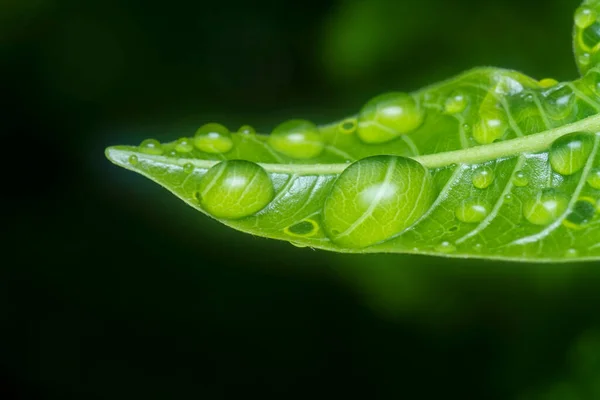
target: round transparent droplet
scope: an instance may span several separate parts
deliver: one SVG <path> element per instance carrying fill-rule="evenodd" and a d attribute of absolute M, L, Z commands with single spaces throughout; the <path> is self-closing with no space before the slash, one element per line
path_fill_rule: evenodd
<path fill-rule="evenodd" d="M 133 165 L 137 165 L 139 160 L 138 161 L 138 157 L 135 155 L 130 155 L 128 159 L 129 164 Z"/>
<path fill-rule="evenodd" d="M 248 125 L 243 125 L 238 129 L 237 133 L 243 135 L 251 135 L 256 133 L 255 129 L 252 126 Z"/>
<path fill-rule="evenodd" d="M 268 143 L 273 149 L 282 154 L 295 159 L 308 159 L 316 157 L 323 151 L 325 144 L 324 139 L 315 123 L 306 120 L 296 119 L 284 122 L 275 128 L 268 138 Z"/>
<path fill-rule="evenodd" d="M 577 249 L 574 248 L 570 248 L 565 251 L 565 257 L 569 258 L 573 258 L 577 257 L 579 253 Z"/>
<path fill-rule="evenodd" d="M 159 155 L 163 153 L 163 149 L 161 143 L 158 141 L 154 139 L 145 139 L 139 146 L 139 151 L 146 154 L 157 155 Z"/>
<path fill-rule="evenodd" d="M 442 253 L 446 253 L 447 254 L 452 253 L 456 251 L 456 247 L 451 243 L 447 241 L 444 241 L 440 243 L 435 247 L 435 251 Z"/>
<path fill-rule="evenodd" d="M 513 195 L 509 193 L 510 194 L 505 194 L 504 197 L 504 202 L 507 203 L 511 203 L 513 200 Z"/>
<path fill-rule="evenodd" d="M 191 163 L 185 163 L 183 167 L 183 171 L 188 174 L 194 171 L 195 168 L 193 164 Z"/>
<path fill-rule="evenodd" d="M 600 168 L 595 168 L 590 171 L 590 172 L 587 178 L 587 182 L 592 188 L 600 190 Z"/>
<path fill-rule="evenodd" d="M 291 225 L 285 228 L 284 231 L 287 234 L 291 236 L 307 237 L 314 236 L 319 230 L 319 226 L 314 220 L 307 219 Z"/>
<path fill-rule="evenodd" d="M 583 66 L 588 66 L 591 60 L 591 56 L 590 54 L 586 52 L 579 55 L 578 59 L 578 63 Z"/>
<path fill-rule="evenodd" d="M 571 175 L 581 170 L 585 164 L 594 146 L 594 138 L 591 134 L 578 132 L 565 135 L 554 141 L 550 149 L 549 159 L 553 170 L 563 175 Z"/>
<path fill-rule="evenodd" d="M 444 104 L 444 109 L 445 113 L 450 114 L 455 114 L 464 111 L 468 103 L 467 97 L 463 94 L 457 92 L 447 98 Z"/>
<path fill-rule="evenodd" d="M 529 180 L 526 175 L 523 171 L 518 171 L 514 173 L 512 180 L 513 184 L 518 187 L 523 187 L 528 185 L 529 181 Z"/>
<path fill-rule="evenodd" d="M 473 173 L 472 182 L 475 187 L 479 189 L 484 189 L 488 187 L 494 182 L 495 176 L 493 169 L 489 167 L 480 167 Z"/>
<path fill-rule="evenodd" d="M 571 211 L 566 217 L 564 221 L 564 225 L 568 227 L 574 228 L 578 228 L 583 226 L 589 223 L 595 216 L 597 212 L 595 205 L 594 199 L 588 198 L 582 198 L 577 200 L 573 206 Z"/>
<path fill-rule="evenodd" d="M 596 21 L 597 17 L 597 13 L 595 10 L 585 7 L 581 7 L 576 10 L 574 19 L 576 24 L 579 29 L 584 29 L 592 25 Z"/>
<path fill-rule="evenodd" d="M 483 249 L 483 245 L 480 243 L 476 243 L 473 247 L 473 251 L 477 252 L 481 252 Z"/>
<path fill-rule="evenodd" d="M 558 217 L 564 213 L 567 208 L 569 201 L 568 197 L 562 193 L 554 189 L 544 189 L 536 194 L 533 198 L 526 201 L 523 205 L 523 215 L 532 224 L 544 226 L 554 222 Z"/>
<path fill-rule="evenodd" d="M 339 246 L 350 248 L 363 248 L 388 239 L 408 228 L 424 214 L 432 204 L 436 196 L 435 185 L 428 170 L 415 160 L 397 156 L 374 156 L 362 159 L 352 164 L 342 172 L 325 201 L 323 212 L 323 228 L 330 239 Z"/>
<path fill-rule="evenodd" d="M 467 199 L 462 201 L 461 201 L 455 210 L 455 214 L 456 218 L 462 222 L 467 223 L 478 223 L 482 221 L 486 218 L 490 211 L 489 205 L 484 202 L 480 201 L 476 199 Z"/>
<path fill-rule="evenodd" d="M 242 160 L 232 160 L 222 162 L 210 168 L 200 181 L 196 197 L 207 212 L 217 218 L 238 219 L 252 215 L 261 210 L 270 203 L 274 196 L 274 190 L 272 182 L 266 171 L 257 164 Z"/>
<path fill-rule="evenodd" d="M 505 135 L 508 126 L 503 116 L 498 112 L 496 117 L 480 119 L 474 126 L 473 131 L 473 138 L 480 144 L 490 144 L 501 138 Z"/>
<path fill-rule="evenodd" d="M 410 133 L 414 131 L 422 125 L 425 116 L 425 112 L 410 94 L 401 92 L 391 92 L 376 97 L 370 100 L 360 111 L 358 119 L 358 127 L 357 132 L 360 139 L 366 143 L 384 143 L 395 139 L 402 135 Z"/>
<path fill-rule="evenodd" d="M 177 140 L 175 148 L 176 151 L 182 153 L 186 153 L 191 152 L 194 148 L 193 144 L 191 139 L 183 137 Z"/>
<path fill-rule="evenodd" d="M 193 140 L 195 147 L 204 152 L 214 154 L 226 153 L 233 148 L 233 142 L 229 130 L 223 125 L 216 123 L 209 123 L 204 125 L 197 130 Z"/>

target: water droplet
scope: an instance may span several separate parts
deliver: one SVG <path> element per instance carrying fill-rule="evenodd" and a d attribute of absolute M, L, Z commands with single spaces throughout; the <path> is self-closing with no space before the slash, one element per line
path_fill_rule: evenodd
<path fill-rule="evenodd" d="M 445 102 L 444 107 L 444 111 L 449 114 L 455 114 L 464 111 L 468 103 L 467 97 L 461 93 L 455 93 L 449 97 Z"/>
<path fill-rule="evenodd" d="M 338 130 L 342 133 L 347 134 L 351 134 L 356 131 L 357 125 L 357 120 L 355 119 L 346 119 L 341 122 L 338 126 Z"/>
<path fill-rule="evenodd" d="M 456 218 L 462 222 L 469 223 L 477 223 L 483 221 L 488 214 L 490 209 L 488 205 L 482 202 L 475 199 L 466 199 L 461 202 L 455 210 L 455 214 Z"/>
<path fill-rule="evenodd" d="M 185 163 L 183 167 L 183 171 L 188 174 L 194 171 L 195 168 L 193 164 L 191 163 Z"/>
<path fill-rule="evenodd" d="M 594 217 L 596 213 L 595 200 L 591 198 L 586 197 L 577 200 L 574 205 L 570 213 L 568 214 L 563 222 L 565 226 L 572 228 L 579 228 L 591 221 Z"/>
<path fill-rule="evenodd" d="M 484 189 L 490 186 L 494 182 L 495 177 L 494 171 L 489 167 L 482 167 L 477 169 L 474 173 L 472 178 L 472 182 L 475 187 L 480 189 Z"/>
<path fill-rule="evenodd" d="M 507 203 L 511 203 L 513 200 L 513 196 L 511 194 L 508 194 L 504 195 L 504 202 Z"/>
<path fill-rule="evenodd" d="M 469 133 L 471 131 L 471 127 L 470 125 L 465 123 L 465 124 L 462 125 L 463 129 L 466 132 L 464 133 Z"/>
<path fill-rule="evenodd" d="M 194 145 L 203 152 L 214 154 L 225 153 L 229 151 L 233 148 L 233 142 L 229 130 L 223 125 L 216 123 L 209 123 L 204 125 L 197 130 L 193 140 L 194 140 Z"/>
<path fill-rule="evenodd" d="M 183 138 L 178 139 L 175 148 L 176 152 L 187 153 L 192 151 L 194 147 L 192 143 L 191 139 L 183 137 Z"/>
<path fill-rule="evenodd" d="M 575 101 L 576 97 L 570 87 L 565 84 L 557 84 L 551 88 L 544 94 L 546 101 L 542 102 L 543 105 L 549 117 L 557 121 L 565 121 L 565 123 L 575 118 L 576 105 Z"/>
<path fill-rule="evenodd" d="M 595 22 L 597 18 L 597 14 L 595 10 L 585 7 L 581 7 L 576 10 L 574 18 L 576 24 L 579 29 L 584 29 L 590 26 Z"/>
<path fill-rule="evenodd" d="M 131 155 L 130 157 L 129 155 L 128 162 L 132 165 L 137 165 L 138 161 L 138 157 L 135 155 Z"/>
<path fill-rule="evenodd" d="M 177 156 L 177 152 L 174 150 L 170 150 L 167 154 L 167 156 L 171 157 L 175 157 Z"/>
<path fill-rule="evenodd" d="M 403 157 L 382 155 L 364 158 L 352 164 L 342 172 L 325 201 L 323 212 L 323 222 L 325 231 L 332 241 L 341 246 L 352 248 L 363 248 L 388 239 L 408 228 L 428 210 L 436 196 L 434 183 L 427 169 L 415 160 Z"/>
<path fill-rule="evenodd" d="M 284 233 L 292 236 L 309 237 L 315 235 L 319 230 L 319 226 L 316 221 L 309 219 L 301 221 L 285 228 Z"/>
<path fill-rule="evenodd" d="M 523 213 L 525 218 L 531 223 L 537 225 L 547 225 L 556 220 L 567 208 L 569 200 L 568 197 L 554 189 L 544 189 L 538 192 L 533 198 L 525 202 L 523 206 Z"/>
<path fill-rule="evenodd" d="M 210 168 L 202 178 L 198 187 L 197 196 L 203 208 L 213 216 L 218 218 L 235 219 L 246 217 L 254 214 L 264 208 L 274 198 L 274 190 L 272 182 L 266 171 L 257 164 L 243 160 L 228 160 L 220 163 Z"/>
<path fill-rule="evenodd" d="M 276 127 L 268 138 L 269 145 L 278 152 L 294 159 L 308 159 L 316 157 L 323 151 L 325 143 L 323 138 L 315 124 L 306 120 L 296 119 L 284 122 Z"/>
<path fill-rule="evenodd" d="M 587 178 L 587 182 L 592 188 L 596 189 L 600 189 L 600 168 L 595 168 L 590 171 L 590 172 Z"/>
<path fill-rule="evenodd" d="M 528 186 L 529 180 L 523 171 L 516 171 L 513 176 L 512 181 L 515 186 L 520 187 Z"/>
<path fill-rule="evenodd" d="M 482 118 L 476 123 L 473 129 L 473 138 L 480 144 L 489 144 L 503 137 L 506 132 L 508 126 L 505 121 L 504 117 L 499 111 L 495 117 L 491 118 Z"/>
<path fill-rule="evenodd" d="M 594 139 L 592 135 L 586 133 L 574 132 L 561 137 L 552 143 L 549 156 L 551 167 L 557 172 L 563 175 L 570 175 L 575 173 L 582 169 L 586 162 L 593 148 L 594 143 Z"/>
<path fill-rule="evenodd" d="M 483 249 L 483 245 L 481 243 L 477 243 L 473 246 L 473 250 L 477 252 L 481 252 Z"/>
<path fill-rule="evenodd" d="M 534 101 L 534 95 L 531 93 L 527 93 L 523 96 L 523 100 L 526 102 L 530 103 Z"/>
<path fill-rule="evenodd" d="M 569 258 L 573 258 L 578 256 L 578 250 L 573 248 L 569 248 L 565 253 L 565 257 Z"/>
<path fill-rule="evenodd" d="M 140 152 L 147 154 L 155 155 L 159 155 L 163 153 L 163 149 L 162 146 L 160 142 L 154 139 L 147 139 L 143 141 L 142 142 L 139 147 Z"/>
<path fill-rule="evenodd" d="M 370 100 L 360 111 L 358 121 L 358 135 L 360 139 L 366 143 L 383 143 L 395 139 L 401 135 L 411 133 L 421 126 L 424 120 L 425 112 L 410 94 L 401 92 L 390 92 L 376 97 Z"/>
<path fill-rule="evenodd" d="M 456 251 L 456 247 L 451 243 L 447 241 L 443 241 L 435 247 L 435 251 L 448 254 Z"/>
<path fill-rule="evenodd" d="M 238 129 L 237 133 L 243 135 L 249 135 L 254 134 L 256 133 L 255 129 L 251 126 L 249 125 L 243 125 Z"/>
<path fill-rule="evenodd" d="M 554 86 L 558 84 L 558 81 L 554 79 L 550 78 L 545 78 L 539 81 L 539 86 L 542 88 L 549 88 Z"/>
<path fill-rule="evenodd" d="M 582 53 L 578 58 L 578 63 L 584 66 L 586 66 L 590 63 L 591 59 L 591 55 L 590 54 L 586 52 L 587 53 Z"/>

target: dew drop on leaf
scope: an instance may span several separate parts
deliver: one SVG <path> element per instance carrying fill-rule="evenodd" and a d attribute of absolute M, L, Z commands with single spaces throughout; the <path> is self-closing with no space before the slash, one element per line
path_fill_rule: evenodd
<path fill-rule="evenodd" d="M 462 222 L 469 223 L 477 223 L 483 221 L 489 213 L 489 205 L 486 204 L 475 199 L 467 199 L 462 201 L 461 201 L 455 210 L 455 214 L 456 218 Z"/>
<path fill-rule="evenodd" d="M 255 129 L 251 126 L 249 125 L 243 125 L 238 129 L 237 133 L 243 135 L 249 135 L 254 134 L 256 133 Z"/>
<path fill-rule="evenodd" d="M 357 127 L 357 123 L 356 119 L 346 119 L 341 122 L 338 126 L 338 130 L 342 133 L 346 134 L 350 134 L 354 133 Z"/>
<path fill-rule="evenodd" d="M 130 157 L 129 155 L 128 161 L 130 165 L 137 165 L 138 161 L 138 157 L 135 155 L 131 155 Z"/>
<path fill-rule="evenodd" d="M 575 13 L 574 20 L 578 28 L 584 29 L 590 26 L 595 22 L 597 18 L 597 14 L 595 10 L 586 7 L 582 7 L 577 9 Z"/>
<path fill-rule="evenodd" d="M 594 217 L 597 211 L 595 205 L 594 199 L 588 198 L 581 198 L 576 201 L 570 213 L 568 214 L 563 222 L 565 226 L 572 228 L 579 228 L 591 221 Z"/>
<path fill-rule="evenodd" d="M 324 230 L 333 242 L 339 245 L 351 248 L 363 248 L 390 238 L 408 228 L 428 210 L 435 198 L 435 185 L 427 169 L 415 160 L 397 156 L 371 156 L 355 162 L 345 169 L 336 181 L 324 204 L 323 215 Z"/>
<path fill-rule="evenodd" d="M 289 235 L 294 236 L 310 237 L 317 233 L 319 229 L 319 225 L 313 220 L 307 219 L 294 224 L 285 228 L 284 232 Z"/>
<path fill-rule="evenodd" d="M 444 241 L 440 243 L 435 247 L 435 251 L 443 253 L 452 253 L 456 251 L 456 247 L 451 243 L 447 241 Z"/>
<path fill-rule="evenodd" d="M 191 139 L 183 137 L 183 138 L 178 139 L 175 146 L 175 150 L 178 152 L 183 153 L 188 153 L 192 151 L 194 147 L 191 141 Z"/>
<path fill-rule="evenodd" d="M 593 148 L 594 140 L 593 136 L 586 133 L 574 132 L 561 137 L 555 141 L 551 145 L 549 157 L 552 168 L 557 172 L 563 175 L 570 175 L 575 173 L 582 169 L 586 162 Z"/>
<path fill-rule="evenodd" d="M 586 66 L 590 63 L 591 59 L 591 55 L 590 54 L 586 52 L 587 53 L 582 53 L 578 58 L 578 63 L 582 65 L 582 66 Z"/>
<path fill-rule="evenodd" d="M 461 93 L 455 93 L 447 98 L 444 105 L 444 112 L 448 114 L 455 114 L 464 111 L 468 103 L 467 97 Z"/>
<path fill-rule="evenodd" d="M 252 215 L 264 208 L 274 198 L 274 191 L 272 182 L 266 171 L 255 163 L 243 160 L 228 160 L 211 167 L 201 179 L 198 188 L 199 200 L 203 208 L 216 218 L 236 219 Z"/>
<path fill-rule="evenodd" d="M 537 225 L 547 225 L 556 220 L 567 208 L 569 201 L 568 197 L 555 189 L 548 188 L 540 191 L 531 199 L 525 202 L 523 206 L 523 216 L 531 223 Z"/>
<path fill-rule="evenodd" d="M 474 125 L 473 134 L 474 139 L 480 144 L 489 144 L 503 137 L 507 128 L 507 124 L 500 112 L 498 112 L 497 116 L 489 118 L 482 118 Z"/>
<path fill-rule="evenodd" d="M 323 151 L 325 143 L 323 138 L 315 124 L 309 121 L 300 119 L 294 119 L 282 123 L 276 127 L 268 138 L 268 143 L 273 149 L 282 154 L 295 159 L 308 159 L 316 157 Z"/>
<path fill-rule="evenodd" d="M 143 141 L 142 142 L 139 147 L 139 151 L 146 154 L 157 155 L 159 155 L 163 153 L 163 149 L 161 143 L 158 141 L 154 139 L 147 139 Z"/>
<path fill-rule="evenodd" d="M 504 202 L 507 203 L 511 203 L 513 201 L 513 197 L 512 194 L 508 194 L 504 195 Z"/>
<path fill-rule="evenodd" d="M 570 120 L 574 113 L 575 103 L 575 96 L 572 90 L 568 85 L 563 84 L 561 85 L 555 85 L 544 94 L 545 98 L 543 105 L 549 118 L 557 121 L 564 120 Z"/>
<path fill-rule="evenodd" d="M 390 92 L 376 97 L 367 102 L 360 111 L 358 119 L 358 128 L 357 130 L 359 138 L 366 143 L 382 143 L 390 141 L 401 135 L 411 133 L 422 125 L 425 115 L 425 111 L 419 106 L 414 98 L 410 94 L 401 92 Z"/>
<path fill-rule="evenodd" d="M 595 168 L 590 171 L 590 172 L 587 178 L 587 182 L 592 188 L 600 190 L 600 168 Z"/>
<path fill-rule="evenodd" d="M 494 172 L 491 168 L 487 167 L 482 167 L 477 169 L 474 173 L 472 178 L 472 182 L 475 187 L 479 189 L 484 189 L 490 186 L 493 182 L 495 177 Z"/>
<path fill-rule="evenodd" d="M 518 171 L 514 173 L 512 180 L 513 184 L 518 187 L 523 187 L 528 185 L 529 181 L 529 180 L 523 171 Z"/>
<path fill-rule="evenodd" d="M 188 174 L 194 171 L 195 166 L 191 163 L 185 163 L 183 167 L 183 171 Z"/>
<path fill-rule="evenodd" d="M 194 146 L 200 150 L 207 153 L 216 154 L 225 153 L 229 151 L 233 148 L 233 142 L 229 130 L 223 125 L 216 123 L 209 123 L 200 127 L 196 132 L 194 138 Z"/>

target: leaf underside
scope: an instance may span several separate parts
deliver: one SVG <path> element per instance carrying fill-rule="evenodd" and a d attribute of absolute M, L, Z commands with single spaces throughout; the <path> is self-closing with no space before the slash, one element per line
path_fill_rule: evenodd
<path fill-rule="evenodd" d="M 536 262 L 600 260 L 600 62 L 598 49 L 600 40 L 599 0 L 586 1 L 575 13 L 574 46 L 581 77 L 571 82 L 557 82 L 551 79 L 536 80 L 515 71 L 495 68 L 478 68 L 411 94 L 393 92 L 370 101 L 358 114 L 328 125 L 316 126 L 301 120 L 287 121 L 268 135 L 256 134 L 247 126 L 232 134 L 215 124 L 200 129 L 195 136 L 168 143 L 146 141 L 139 146 L 113 146 L 105 151 L 111 162 L 141 174 L 158 183 L 196 209 L 237 230 L 264 237 L 288 241 L 296 245 L 340 252 L 359 253 L 389 252 Z"/>

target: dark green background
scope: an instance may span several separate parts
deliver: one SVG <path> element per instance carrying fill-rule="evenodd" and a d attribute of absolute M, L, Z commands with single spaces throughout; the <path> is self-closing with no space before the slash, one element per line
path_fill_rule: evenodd
<path fill-rule="evenodd" d="M 107 162 L 102 151 L 110 144 L 136 144 L 148 136 L 167 141 L 191 134 L 201 124 L 217 120 L 233 129 L 248 122 L 264 133 L 286 118 L 309 118 L 320 124 L 354 113 L 370 97 L 388 90 L 413 90 L 476 66 L 490 65 L 518 69 L 536 78 L 576 78 L 570 39 L 575 0 L 506 0 L 476 4 L 469 0 L 387 0 L 225 1 L 206 2 L 136 0 L 10 0 L 0 3 L 0 130 L 2 137 L 3 254 L 0 281 L 0 394 L 26 399 L 124 399 L 315 398 L 508 399 L 599 399 L 600 391 L 600 264 L 529 265 L 394 255 L 356 256 L 314 251 L 235 232 L 192 210 L 159 186 Z"/>

